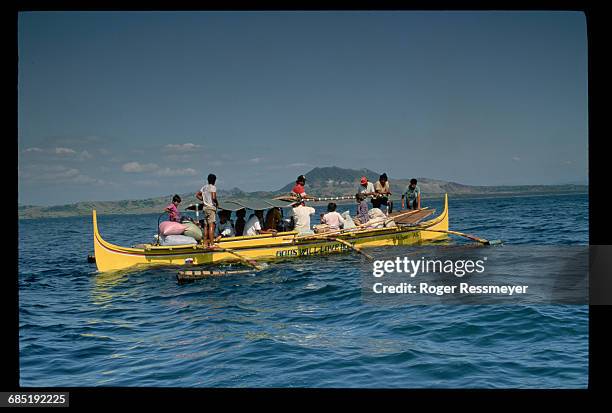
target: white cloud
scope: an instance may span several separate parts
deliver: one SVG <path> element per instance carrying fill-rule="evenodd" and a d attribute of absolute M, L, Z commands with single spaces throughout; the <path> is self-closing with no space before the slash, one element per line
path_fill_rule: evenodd
<path fill-rule="evenodd" d="M 164 151 L 167 152 L 181 153 L 195 151 L 193 150 L 197 150 L 202 147 L 201 146 L 196 144 L 190 143 L 186 143 L 182 144 L 169 144 L 164 146 Z"/>
<path fill-rule="evenodd" d="M 30 164 L 19 170 L 19 180 L 22 181 L 36 184 L 55 185 L 75 184 L 114 185 L 114 183 L 94 178 L 81 173 L 79 169 L 67 167 L 63 165 L 36 165 Z"/>
<path fill-rule="evenodd" d="M 260 163 L 262 160 L 262 158 L 258 157 L 250 159 L 249 160 L 248 162 L 258 164 L 256 163 Z"/>
<path fill-rule="evenodd" d="M 22 152 L 27 153 L 47 153 L 52 155 L 56 155 L 62 158 L 70 158 L 72 157 L 80 161 L 84 161 L 93 158 L 92 154 L 89 151 L 85 150 L 78 152 L 74 149 L 65 147 L 60 147 L 48 148 L 44 149 L 37 147 L 29 147 Z"/>
<path fill-rule="evenodd" d="M 92 156 L 87 150 L 83 150 L 78 156 L 78 159 L 83 161 L 92 158 Z"/>
<path fill-rule="evenodd" d="M 71 155 L 76 154 L 76 151 L 70 148 L 58 147 L 57 146 L 54 150 L 55 154 L 62 155 Z"/>
<path fill-rule="evenodd" d="M 75 183 L 86 184 L 93 184 L 104 185 L 106 182 L 103 180 L 98 179 L 87 176 L 88 175 L 79 174 L 78 176 L 74 177 L 75 178 L 71 181 Z"/>
<path fill-rule="evenodd" d="M 129 173 L 135 173 L 150 172 L 158 169 L 158 165 L 153 163 L 143 164 L 138 163 L 140 162 L 128 162 L 123 165 L 122 168 L 123 171 Z"/>
<path fill-rule="evenodd" d="M 177 169 L 176 169 L 165 168 L 158 171 L 157 170 L 157 175 L 162 176 L 190 176 L 197 175 L 197 171 L 191 168 Z"/>
<path fill-rule="evenodd" d="M 38 182 L 49 181 L 64 181 L 75 177 L 79 175 L 80 171 L 74 168 L 69 168 L 62 165 L 56 165 L 52 166 L 46 165 L 31 165 L 27 170 L 23 171 L 22 176 L 25 179 Z"/>
<path fill-rule="evenodd" d="M 521 158 L 517 156 L 513 156 L 515 157 L 512 157 L 512 160 L 516 162 L 520 162 L 521 160 Z"/>
<path fill-rule="evenodd" d="M 57 178 L 74 178 L 78 176 L 79 174 L 79 170 L 74 168 L 72 168 L 57 174 Z"/>

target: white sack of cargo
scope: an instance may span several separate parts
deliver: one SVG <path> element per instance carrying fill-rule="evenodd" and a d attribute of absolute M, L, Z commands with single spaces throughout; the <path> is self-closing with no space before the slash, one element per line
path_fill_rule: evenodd
<path fill-rule="evenodd" d="M 160 237 L 160 244 L 163 246 L 191 245 L 197 244 L 197 241 L 192 237 L 187 236 L 183 235 L 169 235 Z"/>
<path fill-rule="evenodd" d="M 377 208 L 371 208 L 368 212 L 369 219 L 367 223 L 367 228 L 382 228 L 384 225 L 384 221 L 388 218 L 385 214 L 381 209 Z"/>
<path fill-rule="evenodd" d="M 356 226 L 350 214 L 350 211 L 345 211 L 345 212 L 341 214 L 344 220 L 343 230 L 344 229 L 350 229 L 355 227 Z"/>

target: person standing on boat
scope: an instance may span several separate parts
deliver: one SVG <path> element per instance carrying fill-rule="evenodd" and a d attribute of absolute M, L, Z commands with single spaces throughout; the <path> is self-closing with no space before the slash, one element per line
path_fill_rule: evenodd
<path fill-rule="evenodd" d="M 315 213 L 315 209 L 313 207 L 305 206 L 305 202 L 302 201 L 294 203 L 292 210 L 292 213 L 295 225 L 295 230 L 300 234 L 312 234 L 313 232 L 310 227 L 310 215 L 313 215 Z"/>
<path fill-rule="evenodd" d="M 204 236 L 203 241 L 204 239 L 209 247 L 214 243 L 214 239 L 216 220 L 216 213 L 218 206 L 218 202 L 216 192 L 216 175 L 210 173 L 207 178 L 208 184 L 203 186 L 200 191 L 196 194 L 196 198 L 202 201 L 205 219 L 204 220 L 205 225 L 204 232 Z"/>
<path fill-rule="evenodd" d="M 181 221 L 181 215 L 179 211 L 178 212 L 178 207 L 182 200 L 178 194 L 175 194 L 172 199 L 172 202 L 165 209 L 165 211 L 169 213 L 169 221 L 173 222 L 177 222 L 180 223 Z"/>
<path fill-rule="evenodd" d="M 392 213 L 393 204 L 389 197 L 391 196 L 390 187 L 386 173 L 383 173 L 379 178 L 379 180 L 375 183 L 374 187 L 376 194 L 372 199 L 372 204 L 373 208 L 379 208 L 383 205 L 387 206 L 387 214 Z"/>
<path fill-rule="evenodd" d="M 404 199 L 406 199 L 406 209 L 421 209 L 421 194 L 419 186 L 417 184 L 417 180 L 413 178 L 402 196 L 402 208 L 404 208 Z"/>
<path fill-rule="evenodd" d="M 305 188 L 304 188 L 306 180 L 305 175 L 301 175 L 297 178 L 296 183 L 291 192 L 292 194 L 297 196 L 299 199 L 303 199 L 307 198 L 307 194 L 305 192 Z"/>

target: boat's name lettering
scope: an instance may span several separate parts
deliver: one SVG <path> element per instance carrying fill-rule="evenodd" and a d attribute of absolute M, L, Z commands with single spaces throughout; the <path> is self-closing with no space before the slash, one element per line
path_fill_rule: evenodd
<path fill-rule="evenodd" d="M 333 252 L 342 252 L 347 250 L 350 248 L 340 243 L 336 243 L 334 244 L 328 244 L 310 247 L 299 247 L 277 251 L 276 253 L 276 257 L 292 257 L 325 254 Z"/>

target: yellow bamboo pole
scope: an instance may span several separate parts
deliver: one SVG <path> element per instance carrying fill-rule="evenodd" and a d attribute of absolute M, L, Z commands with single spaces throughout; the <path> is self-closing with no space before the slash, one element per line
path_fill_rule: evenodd
<path fill-rule="evenodd" d="M 366 253 L 359 248 L 352 244 L 348 242 L 338 238 L 331 237 L 327 240 L 338 242 L 342 244 L 347 246 L 360 254 L 364 255 L 364 256 L 370 260 L 374 260 L 374 258 L 370 255 Z"/>
<path fill-rule="evenodd" d="M 226 252 L 235 256 L 242 262 L 258 270 L 259 271 L 264 269 L 264 267 L 260 265 L 255 261 L 251 260 L 236 252 L 235 250 L 227 248 L 220 247 L 215 245 L 210 249 L 221 252 Z"/>

